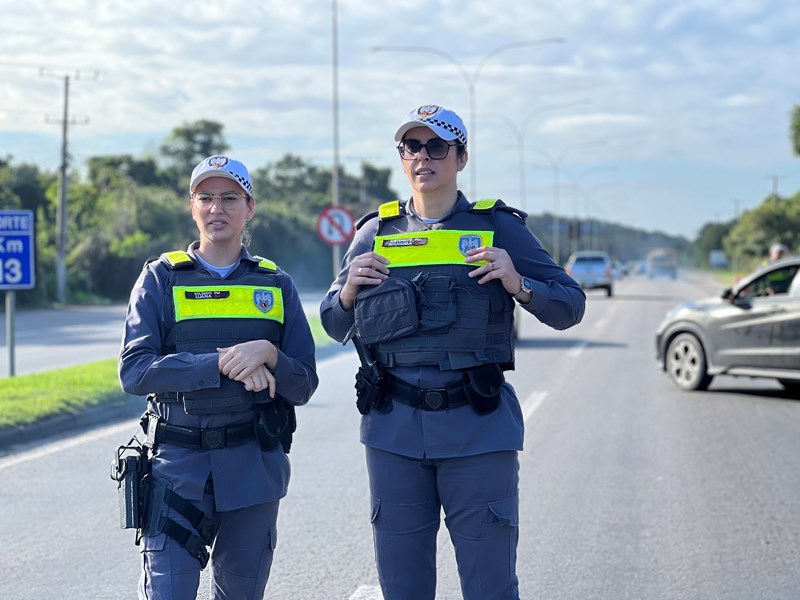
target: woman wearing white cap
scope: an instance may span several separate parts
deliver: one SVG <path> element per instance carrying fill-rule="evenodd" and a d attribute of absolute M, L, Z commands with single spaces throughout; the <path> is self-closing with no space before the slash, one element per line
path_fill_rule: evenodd
<path fill-rule="evenodd" d="M 340 272 L 321 305 L 322 323 L 330 336 L 342 342 L 352 338 L 364 364 L 357 377 L 358 408 L 362 414 L 361 439 L 366 446 L 377 569 L 384 597 L 389 600 L 433 600 L 436 586 L 436 541 L 442 507 L 455 551 L 464 599 L 470 600 L 519 598 L 516 564 L 518 533 L 518 454 L 523 444 L 523 418 L 513 387 L 504 380 L 503 371 L 513 368 L 513 316 L 515 301 L 545 324 L 562 330 L 581 322 L 586 298 L 579 285 L 556 264 L 525 225 L 526 214 L 493 200 L 472 203 L 457 189 L 457 175 L 467 163 L 467 131 L 457 114 L 437 105 L 417 107 L 408 114 L 395 134 L 402 165 L 412 190 L 409 201 L 387 203 L 361 220 Z"/>
<path fill-rule="evenodd" d="M 307 402 L 317 386 L 313 338 L 291 277 L 270 261 L 250 254 L 243 243 L 247 223 L 255 213 L 251 178 L 243 163 L 224 156 L 210 156 L 193 170 L 190 185 L 190 209 L 200 237 L 184 251 L 169 252 L 146 264 L 131 293 L 119 366 L 120 381 L 125 392 L 147 397 L 147 409 L 142 420 L 152 458 L 146 509 L 139 523 L 143 563 L 138 598 L 196 598 L 201 568 L 210 560 L 211 598 L 261 599 L 264 593 L 276 544 L 276 523 L 279 501 L 286 495 L 289 477 L 288 451 L 294 426 L 294 407 Z"/>

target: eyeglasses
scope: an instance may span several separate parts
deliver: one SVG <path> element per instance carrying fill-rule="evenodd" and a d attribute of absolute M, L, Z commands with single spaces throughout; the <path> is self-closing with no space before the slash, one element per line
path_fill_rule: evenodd
<path fill-rule="evenodd" d="M 213 204 L 215 199 L 219 198 L 221 207 L 224 209 L 231 209 L 237 206 L 237 205 L 242 198 L 247 198 L 247 195 L 233 192 L 227 192 L 220 195 L 215 195 L 204 192 L 196 192 L 192 194 L 191 198 L 195 206 L 199 208 L 210 208 Z"/>
<path fill-rule="evenodd" d="M 407 139 L 400 142 L 397 147 L 400 155 L 403 160 L 412 160 L 416 158 L 424 147 L 430 159 L 437 160 L 443 159 L 448 155 L 450 146 L 458 146 L 462 144 L 456 143 L 452 144 L 440 138 L 433 138 L 424 143 L 414 139 Z"/>

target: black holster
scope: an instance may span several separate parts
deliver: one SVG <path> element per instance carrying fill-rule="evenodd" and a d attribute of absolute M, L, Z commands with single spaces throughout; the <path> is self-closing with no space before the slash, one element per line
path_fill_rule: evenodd
<path fill-rule="evenodd" d="M 475 412 L 482 415 L 493 412 L 499 405 L 504 378 L 502 370 L 498 364 L 492 363 L 478 366 L 467 370 L 464 377 L 464 389 L 469 403 Z"/>
<path fill-rule="evenodd" d="M 357 371 L 355 387 L 357 396 L 356 406 L 360 414 L 364 415 L 368 414 L 371 408 L 374 407 L 381 412 L 391 412 L 391 401 L 385 394 L 382 388 L 384 377 L 379 363 L 374 362 L 368 367 L 361 366 Z"/>
<path fill-rule="evenodd" d="M 280 443 L 283 447 L 284 452 L 288 454 L 292 445 L 293 434 L 296 430 L 296 416 L 294 406 L 288 404 L 280 398 L 276 397 L 273 401 L 268 404 L 258 413 L 258 417 L 254 422 L 254 433 L 261 449 L 265 451 L 274 448 Z"/>
<path fill-rule="evenodd" d="M 149 491 L 149 481 L 150 461 L 147 447 L 139 443 L 134 437 L 127 445 L 118 447 L 111 465 L 111 479 L 117 482 L 118 486 L 120 517 L 120 528 L 131 528 L 142 531 Z"/>

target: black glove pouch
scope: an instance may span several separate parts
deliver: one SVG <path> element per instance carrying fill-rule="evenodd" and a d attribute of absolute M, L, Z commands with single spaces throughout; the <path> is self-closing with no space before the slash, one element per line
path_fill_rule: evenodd
<path fill-rule="evenodd" d="M 464 388 L 468 401 L 475 412 L 482 415 L 492 413 L 499 405 L 504 376 L 499 365 L 493 363 L 471 368 L 465 372 L 464 383 Z"/>

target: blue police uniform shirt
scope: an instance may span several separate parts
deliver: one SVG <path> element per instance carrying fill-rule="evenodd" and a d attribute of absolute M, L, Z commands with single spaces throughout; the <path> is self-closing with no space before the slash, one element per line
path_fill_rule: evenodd
<path fill-rule="evenodd" d="M 146 265 L 133 288 L 127 312 L 119 364 L 119 376 L 123 390 L 130 394 L 143 396 L 156 391 L 182 391 L 219 387 L 222 375 L 218 369 L 218 353 L 194 354 L 186 352 L 165 354 L 165 341 L 175 323 L 172 295 L 167 287 L 168 270 L 159 259 Z M 242 445 L 207 451 L 189 449 L 161 443 L 153 459 L 159 475 L 170 480 L 176 493 L 190 500 L 202 500 L 205 482 L 212 477 L 217 510 L 226 511 L 278 500 L 286 495 L 290 472 L 289 461 L 280 446 L 263 453 L 254 439 Z M 274 375 L 278 392 L 291 404 L 304 405 L 318 386 L 313 338 L 296 289 L 290 277 L 279 269 L 284 306 L 284 327 Z M 256 411 L 207 415 L 187 415 L 181 403 L 155 403 L 148 400 L 148 409 L 173 425 L 193 427 L 222 427 L 252 421 Z M 242 262 L 259 262 L 243 247 L 235 268 L 223 279 L 202 265 L 196 252 L 200 242 L 192 242 L 187 251 L 199 270 L 204 270 L 220 281 L 235 284 L 238 273 L 244 273 L 247 268 Z"/>
<path fill-rule="evenodd" d="M 477 415 L 469 405 L 443 411 L 425 411 L 394 401 L 392 411 L 385 414 L 372 410 L 362 417 L 360 439 L 367 446 L 414 458 L 447 458 L 468 456 L 490 452 L 523 449 L 524 425 L 520 404 L 510 383 L 506 382 L 503 387 L 500 404 L 495 411 L 487 415 Z M 585 292 L 551 257 L 521 219 L 505 211 L 496 211 L 494 246 L 506 250 L 518 272 L 532 280 L 532 300 L 521 306 L 543 323 L 555 329 L 565 329 L 581 322 L 585 308 Z M 320 311 L 323 325 L 329 336 L 343 342 L 354 323 L 354 310 L 344 310 L 339 302 L 339 293 L 346 281 L 350 264 L 355 257 L 373 250 L 373 240 L 378 230 L 379 221 L 376 216 L 359 228 L 343 260 L 343 267 L 321 304 Z M 394 376 L 422 389 L 443 388 L 457 383 L 462 378 L 458 372 L 440 370 L 434 366 L 388 368 Z M 471 205 L 461 192 L 452 213 L 468 210 Z M 411 211 L 409 218 L 422 220 Z M 441 220 L 445 227 L 448 217 Z"/>

